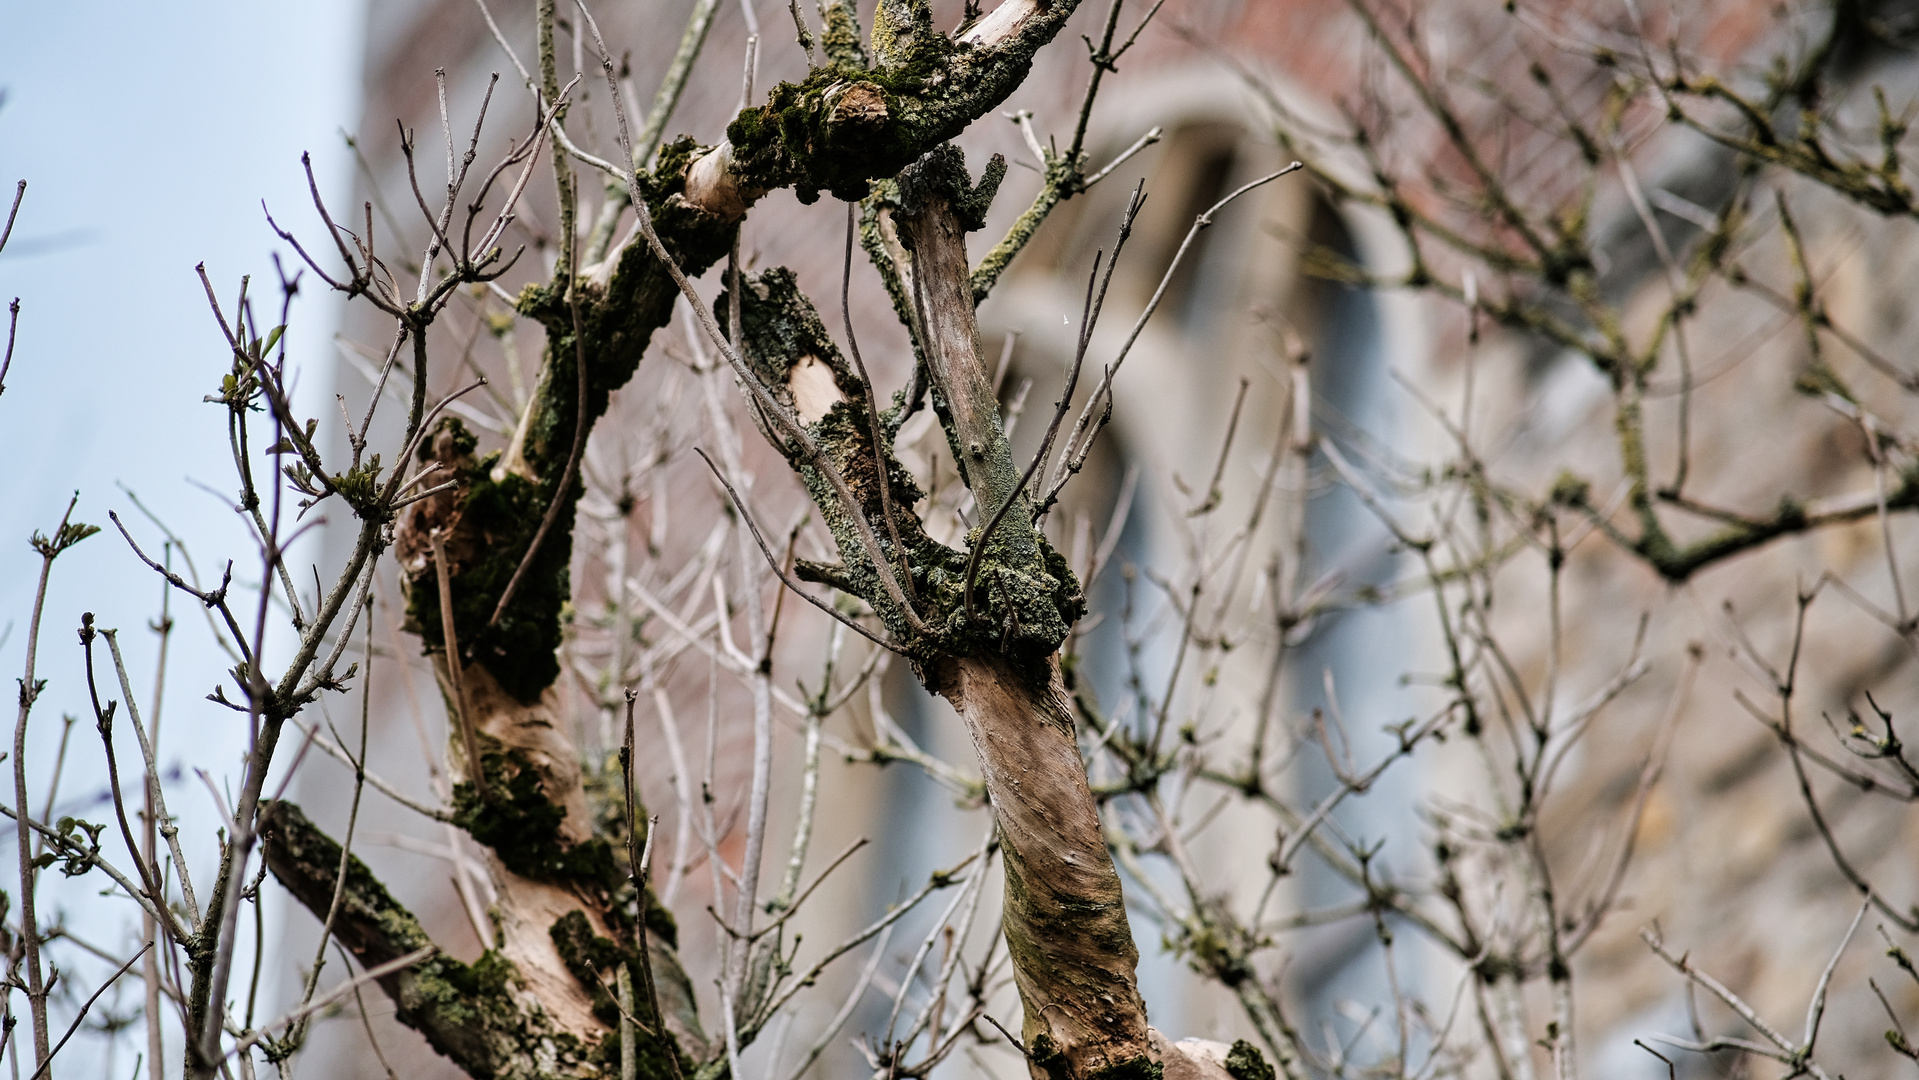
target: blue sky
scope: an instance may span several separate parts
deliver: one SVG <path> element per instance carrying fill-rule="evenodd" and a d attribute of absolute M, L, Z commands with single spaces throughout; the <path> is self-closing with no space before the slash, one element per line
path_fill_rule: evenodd
<path fill-rule="evenodd" d="M 0 302 L 21 298 L 18 342 L 0 405 L 0 673 L 11 687 L 21 670 L 39 558 L 27 547 L 31 531 L 51 531 L 75 489 L 81 494 L 75 518 L 104 526 L 115 509 L 144 542 L 158 539 L 119 486 L 131 488 L 189 541 L 203 572 L 232 556 L 238 579 L 258 578 L 251 540 L 230 512 L 232 477 L 220 411 L 200 399 L 215 388 L 227 361 L 193 266 L 202 260 L 224 299 L 233 297 L 243 273 L 270 287 L 277 241 L 262 219 L 261 200 L 295 228 L 312 222 L 299 155 L 311 150 L 323 189 L 340 195 L 352 178 L 340 131 L 354 124 L 364 12 L 360 0 L 278 3 L 141 4 L 95 0 L 50 4 L 0 0 L 0 185 L 9 204 L 16 179 L 30 182 L 12 240 L 0 258 Z M 40 675 L 51 680 L 34 718 L 30 770 L 47 771 L 62 714 L 86 708 L 75 630 L 83 609 L 123 634 L 136 688 L 150 687 L 158 583 L 110 529 L 65 554 L 56 566 L 41 637 Z M 165 710 L 176 753 L 219 774 L 230 771 L 244 742 L 243 721 L 202 701 L 225 665 L 198 613 L 175 606 L 180 626 Z M 301 395 L 310 403 L 330 398 L 331 337 L 338 307 L 316 293 L 295 307 L 290 355 L 308 366 Z M 63 804 L 98 787 L 99 745 L 89 723 L 78 727 Z M 173 796 L 176 812 L 206 813 L 212 798 L 196 781 Z M 230 493 L 217 498 L 195 482 Z M 99 810 L 72 808 L 100 821 Z"/>

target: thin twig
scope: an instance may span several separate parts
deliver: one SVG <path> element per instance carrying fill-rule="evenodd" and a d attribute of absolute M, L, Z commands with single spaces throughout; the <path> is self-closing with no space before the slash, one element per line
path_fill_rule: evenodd
<path fill-rule="evenodd" d="M 103 629 L 119 682 L 143 757 L 145 778 L 154 813 L 158 821 L 168 823 L 158 827 L 167 842 L 180 883 L 182 902 L 189 920 L 197 924 L 200 918 L 200 911 L 183 851 L 178 842 L 178 830 L 171 825 L 171 816 L 167 808 L 159 775 L 158 753 L 142 723 L 117 640 L 117 630 Z M 158 718 L 156 714 L 151 720 L 157 736 Z M 155 698 L 156 710 L 160 699 L 156 692 Z"/>
<path fill-rule="evenodd" d="M 491 630 L 497 625 L 558 517 L 578 471 L 588 429 L 587 402 L 588 381 L 579 301 L 574 284 L 569 284 L 568 299 L 572 321 L 577 384 L 575 427 L 567 461 L 541 522 L 488 620 L 487 629 Z"/>
<path fill-rule="evenodd" d="M 477 795 L 484 801 L 490 801 L 481 749 L 464 690 L 464 659 L 460 651 L 456 628 L 455 609 L 451 591 L 451 571 L 448 565 L 441 529 L 434 529 L 429 534 L 430 551 L 434 560 L 442 624 L 442 642 L 453 700 L 455 723 L 459 730 L 465 754 L 468 774 Z M 360 772 L 361 762 L 355 761 L 356 777 Z"/>
<path fill-rule="evenodd" d="M 270 1029 L 288 1026 L 314 1013 L 322 1010 L 352 993 L 361 985 L 384 978 L 433 957 L 438 951 L 437 947 L 429 945 L 362 972 L 326 993 L 300 1006 L 259 1029 L 240 1038 L 225 1057 L 241 1056 L 267 1038 Z"/>
<path fill-rule="evenodd" d="M 623 788 L 625 831 L 631 881 L 635 891 L 637 909 L 635 929 L 643 979 L 650 1015 L 664 1036 L 664 1019 L 659 1002 L 648 939 L 651 856 L 658 818 L 648 819 L 643 850 L 638 843 L 638 799 L 634 777 L 634 744 L 633 704 L 637 695 L 629 688 L 625 693 L 625 726 L 620 758 Z M 668 1046 L 666 1055 L 671 1059 L 675 1080 L 683 1080 L 676 1048 Z M 623 1038 L 623 1058 L 626 1052 Z"/>
<path fill-rule="evenodd" d="M 1153 294 L 1094 390 L 1066 442 L 1041 494 L 1040 507 L 1050 506 L 1071 476 L 1081 469 L 1094 439 L 1110 414 L 1110 406 L 1095 420 L 1096 411 L 1100 410 L 1112 393 L 1112 382 L 1137 339 L 1165 296 L 1177 269 L 1190 249 L 1198 233 L 1213 224 L 1213 216 L 1245 194 L 1304 167 L 1296 161 L 1282 169 L 1254 180 L 1229 193 L 1198 216 L 1175 253 Z"/>
<path fill-rule="evenodd" d="M 787 587 L 817 608 L 874 643 L 903 656 L 907 654 L 903 648 L 876 635 L 830 605 L 802 589 L 799 583 L 782 567 L 767 544 L 757 524 L 741 498 L 713 461 L 702 449 L 695 447 L 695 451 L 707 465 L 741 514 L 770 567 Z"/>
<path fill-rule="evenodd" d="M 100 985 L 82 1005 L 73 1021 L 59 1042 L 29 1078 L 35 1080 L 47 1073 L 53 1059 L 80 1028 L 90 1008 L 115 982 L 153 947 L 150 941 L 119 967 L 117 971 Z"/>
<path fill-rule="evenodd" d="M 12 231 L 28 182 L 24 179 L 19 179 L 16 184 L 16 192 L 4 228 L 0 228 L 0 251 L 3 251 Z"/>
<path fill-rule="evenodd" d="M 832 485 L 861 543 L 873 561 L 881 583 L 909 626 L 917 633 L 932 632 L 907 600 L 901 584 L 842 474 L 825 455 L 794 414 L 767 389 L 719 327 L 715 317 L 664 244 L 654 226 L 650 209 L 639 191 L 636 173 L 629 173 L 629 194 L 641 230 L 653 253 L 686 298 L 699 323 L 741 380 L 742 384 L 765 413 L 775 419 L 798 446 L 801 454 Z M 632 157 L 624 111 L 619 101 L 611 57 L 601 48 L 602 67 L 614 92 L 614 104 L 620 139 L 628 160 Z"/>
<path fill-rule="evenodd" d="M 842 317 L 849 347 L 864 393 L 883 519 L 893 546 L 894 555 L 901 560 L 901 577 L 909 600 L 917 600 L 910 571 L 909 556 L 902 545 L 892 504 L 891 490 L 892 484 L 882 437 L 882 430 L 874 387 L 860 352 L 850 312 L 850 278 L 856 221 L 856 204 L 849 201 L 846 205 L 846 231 L 841 296 Z M 794 15 L 797 22 L 799 15 L 795 0 Z"/>
<path fill-rule="evenodd" d="M 453 811 L 445 807 L 432 806 L 411 798 L 375 773 L 367 771 L 365 777 L 367 784 L 405 808 L 438 822 L 452 822 L 456 819 Z M 355 768 L 355 759 L 348 751 L 295 716 L 289 722 L 312 738 L 313 743 L 326 754 L 350 768 Z"/>
<path fill-rule="evenodd" d="M 37 874 L 29 830 L 30 813 L 25 760 L 28 717 L 44 683 L 35 679 L 38 636 L 52 565 L 69 541 L 68 525 L 79 496 L 75 493 L 51 539 L 35 535 L 35 546 L 42 555 L 42 566 L 30 616 L 24 674 L 20 682 L 18 715 L 13 740 L 14 810 L 19 877 L 21 941 L 27 970 L 28 998 L 36 1064 L 43 1067 L 49 1059 L 49 1029 L 46 997 L 49 989 L 44 983 L 35 905 L 35 887 Z"/>

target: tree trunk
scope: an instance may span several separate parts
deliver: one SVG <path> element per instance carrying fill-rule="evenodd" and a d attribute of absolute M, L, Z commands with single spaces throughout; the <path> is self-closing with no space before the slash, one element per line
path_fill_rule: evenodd
<path fill-rule="evenodd" d="M 1036 528 L 1020 465 L 1013 457 L 979 339 L 965 232 L 980 225 L 997 170 L 974 189 L 956 152 L 942 147 L 902 173 L 891 223 L 908 257 L 899 266 L 914 305 L 939 411 L 983 523 L 1000 519 L 993 535 L 976 535 L 980 576 L 960 618 L 947 618 L 946 653 L 921 666 L 928 687 L 951 701 L 968 726 L 998 824 L 1006 879 L 1004 930 L 1024 1008 L 1023 1037 L 1034 1076 L 1054 1080 L 1153 1076 L 1157 1071 L 1135 976 L 1137 952 L 1127 919 L 1119 878 L 1107 847 L 1078 746 L 1071 706 L 1061 683 L 1057 651 L 1083 603 L 1077 586 Z"/>
<path fill-rule="evenodd" d="M 1036 1077 L 1126 1077 L 1151 1075 L 1146 1012 L 1135 982 L 1137 953 L 1126 915 L 1119 877 L 1107 849 L 1075 735 L 1070 702 L 1061 682 L 1056 658 L 1026 670 L 999 656 L 942 660 L 930 673 L 933 688 L 953 704 L 966 724 L 981 766 L 999 830 L 1005 878 L 1003 928 L 1024 1008 L 1023 1036 Z"/>

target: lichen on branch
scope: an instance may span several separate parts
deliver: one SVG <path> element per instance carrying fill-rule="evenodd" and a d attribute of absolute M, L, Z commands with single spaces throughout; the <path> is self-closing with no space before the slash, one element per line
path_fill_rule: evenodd
<path fill-rule="evenodd" d="M 829 49 L 829 66 L 816 69 L 798 83 L 780 83 L 769 91 L 766 105 L 744 108 L 728 127 L 726 154 L 731 185 L 749 196 L 790 185 L 804 204 L 814 201 L 822 190 L 849 201 L 864 197 L 870 182 L 893 176 L 929 150 L 959 135 L 970 123 L 998 107 L 1026 78 L 1036 52 L 1053 39 L 1076 9 L 1079 0 L 1009 0 L 954 39 L 910 18 L 915 6 L 888 0 L 881 10 L 900 9 L 884 29 L 876 23 L 874 42 L 877 66 L 866 70 L 845 62 L 855 54 L 844 45 Z"/>
<path fill-rule="evenodd" d="M 590 1060 L 593 1046 L 575 1034 L 558 1030 L 539 1004 L 518 991 L 519 971 L 497 951 L 488 950 L 471 966 L 440 952 L 378 981 L 395 1003 L 399 1019 L 425 1036 L 431 1045 L 473 1076 L 507 1080 L 600 1077 L 602 1073 Z M 433 944 L 415 916 L 396 900 L 356 856 L 347 860 L 347 878 L 332 933 L 365 969 L 374 967 Z M 259 820 L 266 864 L 278 881 L 316 917 L 324 917 L 331 903 L 341 855 L 340 846 L 310 822 L 294 803 L 264 802 Z"/>
<path fill-rule="evenodd" d="M 442 424 L 453 435 L 424 442 L 422 460 L 437 457 L 461 485 L 453 492 L 416 504 L 400 531 L 401 560 L 408 579 L 409 625 L 431 646 L 443 640 L 436 573 L 425 555 L 424 534 L 433 527 L 445 530 L 458 641 L 468 661 L 483 663 L 510 693 L 529 705 L 559 677 L 560 614 L 570 594 L 573 506 L 583 489 L 565 470 L 581 415 L 590 429 L 606 411 L 613 392 L 632 379 L 654 332 L 668 321 L 679 292 L 667 271 L 643 243 L 622 250 L 606 284 L 559 275 L 544 285 L 527 285 L 517 300 L 518 313 L 542 324 L 547 341 L 540 379 L 511 444 L 504 451 L 473 460 L 474 440 L 453 420 Z M 655 171 L 640 174 L 641 188 L 670 253 L 687 272 L 699 273 L 725 256 L 736 227 L 688 205 L 682 197 L 686 168 L 700 149 L 688 138 L 664 147 Z M 542 515 L 557 497 L 565 502 L 506 607 L 494 618 L 495 607 L 534 541 Z M 578 356 L 586 361 L 586 403 L 580 409 Z"/>
<path fill-rule="evenodd" d="M 1036 661 L 1052 654 L 1085 605 L 1072 571 L 1028 521 L 1001 526 L 1008 535 L 1026 534 L 1028 565 L 998 554 L 984 570 L 970 627 L 965 612 L 963 585 L 967 554 L 928 538 L 913 508 L 924 495 L 887 445 L 881 449 L 889 477 L 891 505 L 919 616 L 937 633 L 917 634 L 890 598 L 833 488 L 790 439 L 768 425 L 761 430 L 796 470 L 834 539 L 842 561 L 834 566 L 801 562 L 795 570 L 804 579 L 830 584 L 870 604 L 895 637 L 916 658 L 976 652 L 1006 652 Z M 791 270 L 777 268 L 743 278 L 741 308 L 747 359 L 766 386 L 805 422 L 807 433 L 848 484 L 888 558 L 898 559 L 884 524 L 870 425 L 856 374 L 827 333 L 812 303 L 799 292 Z M 881 431 L 893 429 L 883 415 Z"/>

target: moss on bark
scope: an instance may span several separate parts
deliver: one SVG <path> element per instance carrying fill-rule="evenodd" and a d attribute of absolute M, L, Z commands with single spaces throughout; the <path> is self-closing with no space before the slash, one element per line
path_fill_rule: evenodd
<path fill-rule="evenodd" d="M 893 176 L 932 147 L 954 138 L 976 119 L 998 106 L 1027 76 L 1034 54 L 1054 37 L 1078 5 L 1076 0 L 1056 0 L 1038 7 L 1008 39 L 983 45 L 950 39 L 913 19 L 874 35 L 878 67 L 862 71 L 839 64 L 816 70 L 799 83 L 781 83 L 770 91 L 765 105 L 742 110 L 727 130 L 741 187 L 764 190 L 792 186 L 803 203 L 813 202 L 823 190 L 848 201 L 864 197 L 871 181 Z"/>
<path fill-rule="evenodd" d="M 380 984 L 396 1004 L 398 1019 L 422 1033 L 434 1048 L 480 1080 L 598 1080 L 606 1074 L 594 1060 L 594 1044 L 555 1027 L 539 1005 L 520 994 L 518 968 L 491 949 L 469 966 L 441 952 L 381 979 Z M 315 917 L 324 918 L 331 904 L 341 853 L 340 846 L 308 821 L 296 805 L 281 801 L 263 803 L 260 818 L 265 861 L 275 876 Z M 357 857 L 348 859 L 346 883 L 333 933 L 363 967 L 374 967 L 433 944 L 413 914 L 395 900 Z"/>
<path fill-rule="evenodd" d="M 454 441 L 428 440 L 462 485 L 452 510 L 439 523 L 447 527 L 456 635 L 468 660 L 485 664 L 502 686 L 522 702 L 531 703 L 558 678 L 563 611 L 570 598 L 573 507 L 583 489 L 565 472 L 581 413 L 579 359 L 586 364 L 585 421 L 589 429 L 606 411 L 612 393 L 632 378 L 654 332 L 668 321 L 679 290 L 644 243 L 626 248 L 605 288 L 560 274 L 547 285 L 527 285 L 516 302 L 520 313 L 541 323 L 548 335 L 543 364 L 520 447 L 521 462 L 495 476 L 499 454 L 473 461 L 471 435 Z M 640 185 L 668 251 L 686 272 L 697 275 L 727 254 L 735 228 L 684 204 L 684 172 L 699 148 L 688 138 L 664 146 L 657 169 L 640 177 Z M 430 563 L 420 563 L 408 582 L 409 624 L 432 649 L 443 640 L 436 573 Z M 556 496 L 564 504 L 498 622 L 492 615 Z"/>
<path fill-rule="evenodd" d="M 633 941 L 616 941 L 596 934 L 584 913 L 576 910 L 565 915 L 551 927 L 552 940 L 568 970 L 592 996 L 593 1015 L 612 1031 L 595 1045 L 590 1057 L 612 1070 L 616 1070 L 620 1059 L 619 1006 L 609 987 L 619 968 L 625 965 L 635 986 L 645 985 L 641 954 Z M 667 1078 L 674 1076 L 674 1066 L 668 1055 L 680 1056 L 680 1073 L 691 1074 L 697 1063 L 683 1054 L 666 1035 L 660 1018 L 644 1000 L 637 1001 L 634 1016 L 641 1028 L 635 1034 L 640 1077 Z"/>
<path fill-rule="evenodd" d="M 566 885 L 588 896 L 604 899 L 619 891 L 626 882 L 626 874 L 616 861 L 613 846 L 606 837 L 597 835 L 583 843 L 568 843 L 561 828 L 567 809 L 543 789 L 540 771 L 520 751 L 482 753 L 489 797 L 481 799 L 471 781 L 455 784 L 452 798 L 457 823 L 477 841 L 492 849 L 507 869 L 530 880 Z"/>
<path fill-rule="evenodd" d="M 533 539 L 551 496 L 546 486 L 511 472 L 496 480 L 490 475 L 500 456 L 498 451 L 476 461 L 468 458 L 454 466 L 455 477 L 462 485 L 453 540 L 448 543 L 456 636 L 468 661 L 483 663 L 509 693 L 529 704 L 560 675 L 557 651 L 562 641 L 561 613 L 569 599 L 572 515 L 563 513 L 545 539 L 500 621 L 488 628 L 493 610 Z M 444 640 L 437 573 L 429 562 L 407 580 L 407 624 L 433 652 Z"/>
<path fill-rule="evenodd" d="M 868 603 L 910 654 L 923 662 L 950 655 L 1008 655 L 1040 670 L 1084 611 L 1085 598 L 1065 559 L 1017 511 L 1002 522 L 976 576 L 973 618 L 967 619 L 964 591 L 967 554 L 928 538 L 913 508 L 924 495 L 886 445 L 884 452 L 894 519 L 910 572 L 917 611 L 936 635 L 917 634 L 889 597 L 835 490 L 783 431 L 763 427 L 763 432 L 794 466 L 837 545 L 842 562 L 834 566 L 801 565 L 799 576 L 833 585 Z M 780 266 L 743 279 L 741 308 L 747 359 L 763 382 L 789 407 L 794 403 L 788 385 L 794 369 L 811 361 L 827 367 L 842 398 L 807 428 L 807 433 L 846 482 L 887 555 L 894 559 L 879 492 L 878 468 L 872 449 L 872 429 L 858 377 L 839 351 L 810 301 L 800 293 L 792 271 Z M 724 295 L 715 307 L 724 314 L 730 307 Z M 882 437 L 891 429 L 882 419 Z M 977 528 L 967 538 L 977 543 Z"/>
<path fill-rule="evenodd" d="M 1239 1039 L 1234 1042 L 1225 1060 L 1225 1069 L 1236 1080 L 1275 1080 L 1276 1074 L 1274 1067 L 1267 1061 L 1257 1047 L 1245 1039 Z"/>

